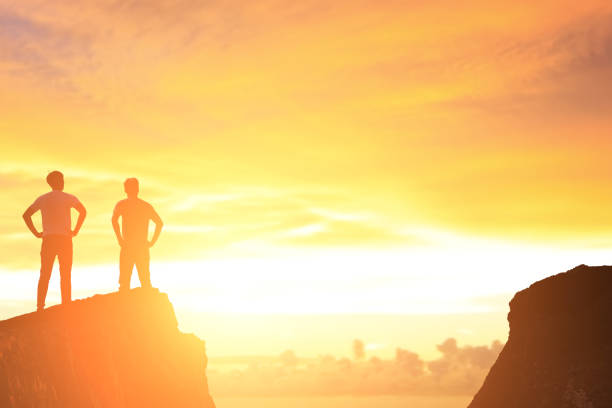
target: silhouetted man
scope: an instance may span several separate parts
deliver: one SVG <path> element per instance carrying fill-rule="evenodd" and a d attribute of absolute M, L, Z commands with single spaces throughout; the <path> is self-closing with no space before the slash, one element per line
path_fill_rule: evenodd
<path fill-rule="evenodd" d="M 137 178 L 128 178 L 124 183 L 124 188 L 128 198 L 118 202 L 115 207 L 112 218 L 112 225 L 121 248 L 120 253 L 120 266 L 119 287 L 120 291 L 129 290 L 134 264 L 137 269 L 140 282 L 142 287 L 151 288 L 149 264 L 150 259 L 149 248 L 155 244 L 162 230 L 163 222 L 152 206 L 148 203 L 138 198 L 139 184 Z M 156 225 L 152 240 L 148 241 L 148 227 L 151 219 Z M 120 216 L 122 220 L 122 228 L 120 229 L 118 221 Z"/>
<path fill-rule="evenodd" d="M 64 186 L 63 174 L 57 170 L 49 173 L 46 179 L 53 191 L 38 197 L 35 201 L 23 214 L 23 218 L 30 231 L 38 238 L 42 238 L 40 279 L 38 283 L 37 310 L 40 311 L 44 309 L 49 282 L 55 258 L 57 256 L 59 263 L 62 304 L 70 303 L 71 299 L 71 272 L 73 257 L 72 237 L 76 236 L 81 228 L 86 216 L 86 209 L 75 196 L 63 192 Z M 43 231 L 39 233 L 34 225 L 31 216 L 41 210 Z M 71 208 L 75 208 L 79 214 L 75 229 L 71 230 Z"/>

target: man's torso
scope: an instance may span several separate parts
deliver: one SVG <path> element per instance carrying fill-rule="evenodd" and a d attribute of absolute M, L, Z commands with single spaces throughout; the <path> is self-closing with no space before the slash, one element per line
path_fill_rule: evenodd
<path fill-rule="evenodd" d="M 39 197 L 34 203 L 35 207 L 41 211 L 43 228 L 43 236 L 56 235 L 72 236 L 71 229 L 71 208 L 75 207 L 79 201 L 75 196 L 59 191 L 52 191 Z"/>
<path fill-rule="evenodd" d="M 148 241 L 148 226 L 152 216 L 153 210 L 151 205 L 143 200 L 130 198 L 118 202 L 115 209 L 116 214 L 120 215 L 122 219 L 122 236 L 125 243 L 129 246 L 140 246 L 145 245 Z"/>

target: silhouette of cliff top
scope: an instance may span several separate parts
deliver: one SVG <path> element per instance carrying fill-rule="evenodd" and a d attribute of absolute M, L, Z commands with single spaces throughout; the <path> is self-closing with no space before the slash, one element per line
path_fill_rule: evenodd
<path fill-rule="evenodd" d="M 91 324 L 114 326 L 132 326 L 153 325 L 166 328 L 177 328 L 178 324 L 173 307 L 166 294 L 162 293 L 157 289 L 149 289 L 137 288 L 129 291 L 95 295 L 91 297 L 74 301 L 68 304 L 63 304 L 52 306 L 41 312 L 34 312 L 14 317 L 0 322 L 0 331 L 38 327 L 44 325 L 67 324 L 63 329 L 72 330 L 92 329 L 97 327 Z M 82 328 L 74 323 L 90 323 Z"/>
<path fill-rule="evenodd" d="M 517 293 L 510 303 L 510 312 L 508 316 L 510 327 L 509 339 L 489 373 L 482 387 L 470 404 L 470 408 L 491 407 L 597 407 L 612 406 L 612 299 L 612 266 L 591 267 L 580 265 L 572 270 L 544 279 Z"/>
<path fill-rule="evenodd" d="M 594 303 L 600 302 L 602 298 L 609 295 L 612 284 L 612 266 L 604 266 L 592 267 L 581 265 L 566 272 L 555 275 L 534 283 L 528 288 L 516 293 L 510 304 L 511 312 L 509 319 L 510 323 L 518 319 L 523 320 L 527 319 L 531 320 L 539 318 L 543 315 L 560 314 L 573 314 L 578 310 L 595 307 Z"/>
<path fill-rule="evenodd" d="M 84 407 L 88 406 L 105 407 L 215 407 L 209 394 L 205 370 L 207 362 L 203 341 L 191 334 L 183 334 L 178 329 L 174 310 L 167 296 L 156 289 L 138 289 L 125 292 L 100 295 L 16 317 L 0 322 L 0 407 Z"/>

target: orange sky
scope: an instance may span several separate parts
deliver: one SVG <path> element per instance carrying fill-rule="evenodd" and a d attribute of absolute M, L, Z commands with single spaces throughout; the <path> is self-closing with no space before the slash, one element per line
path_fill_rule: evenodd
<path fill-rule="evenodd" d="M 26 301 L 35 294 L 38 242 L 30 236 L 19 215 L 46 187 L 44 175 L 57 168 L 66 174 L 66 190 L 79 196 L 90 212 L 76 246 L 74 293 L 113 290 L 117 250 L 109 220 L 115 202 L 122 198 L 122 181 L 130 175 L 141 179 L 143 197 L 155 205 L 167 225 L 153 255 L 160 271 L 157 278 L 186 310 L 232 313 L 426 313 L 491 312 L 503 317 L 508 296 L 533 280 L 581 262 L 605 262 L 612 197 L 609 187 L 611 143 L 612 8 L 608 1 L 470 2 L 265 1 L 107 1 L 25 1 L 0 6 L 0 135 L 2 146 L 0 181 L 5 198 L 0 205 L 0 266 L 6 298 Z M 474 341 L 488 341 L 506 334 L 492 323 Z M 176 262 L 189 262 L 178 277 Z"/>

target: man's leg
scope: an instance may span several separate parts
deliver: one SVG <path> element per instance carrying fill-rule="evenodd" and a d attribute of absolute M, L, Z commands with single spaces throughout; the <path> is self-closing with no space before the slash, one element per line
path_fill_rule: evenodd
<path fill-rule="evenodd" d="M 133 251 L 126 248 L 122 247 L 120 251 L 120 263 L 119 267 L 120 271 L 119 280 L 119 291 L 130 290 L 131 277 L 134 264 L 134 258 L 132 253 Z"/>
<path fill-rule="evenodd" d="M 37 309 L 40 310 L 44 309 L 49 282 L 56 253 L 52 240 L 47 237 L 43 237 L 40 254 L 41 256 L 41 264 L 40 275 L 38 284 L 37 305 Z"/>
<path fill-rule="evenodd" d="M 60 273 L 60 281 L 62 304 L 66 304 L 71 302 L 71 271 L 73 259 L 73 252 L 72 237 L 59 237 L 58 242 L 58 257 Z"/>
<path fill-rule="evenodd" d="M 150 257 L 149 248 L 145 248 L 137 252 L 138 256 L 136 260 L 136 265 L 140 282 L 142 288 L 150 288 L 152 287 L 150 279 Z"/>

